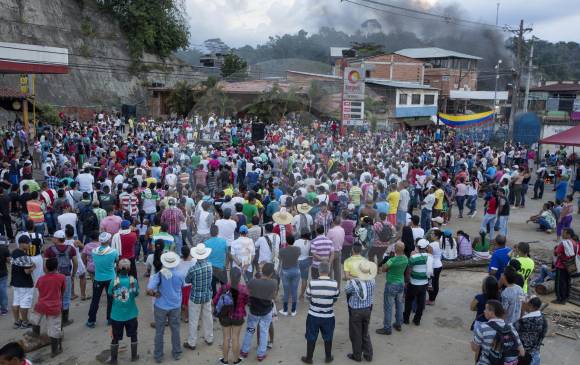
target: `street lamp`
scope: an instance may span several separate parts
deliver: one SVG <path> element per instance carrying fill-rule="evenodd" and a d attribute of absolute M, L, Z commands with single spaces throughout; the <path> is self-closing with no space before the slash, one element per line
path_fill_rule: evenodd
<path fill-rule="evenodd" d="M 495 87 L 494 98 L 494 123 L 497 122 L 498 105 L 497 94 L 498 90 L 499 72 L 500 66 L 503 60 L 499 59 L 497 64 L 494 67 L 496 71 Z"/>

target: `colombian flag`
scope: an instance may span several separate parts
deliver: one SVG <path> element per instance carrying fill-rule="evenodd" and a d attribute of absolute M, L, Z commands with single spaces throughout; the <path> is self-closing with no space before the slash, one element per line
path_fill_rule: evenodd
<path fill-rule="evenodd" d="M 480 126 L 494 121 L 494 115 L 493 111 L 486 112 L 468 115 L 452 115 L 448 114 L 438 113 L 438 120 L 442 122 L 446 125 L 452 128 L 466 128 Z"/>

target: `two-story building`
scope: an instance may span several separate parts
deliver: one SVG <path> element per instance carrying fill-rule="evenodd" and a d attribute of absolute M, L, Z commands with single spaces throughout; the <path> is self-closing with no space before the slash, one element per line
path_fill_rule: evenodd
<path fill-rule="evenodd" d="M 477 90 L 477 80 L 478 76 L 477 65 L 481 58 L 476 56 L 434 47 L 427 48 L 413 48 L 403 49 L 395 52 L 395 54 L 419 61 L 424 62 L 424 74 L 423 83 L 439 89 L 439 111 L 446 112 L 451 109 L 450 100 L 450 90 L 466 90 L 468 91 Z"/>

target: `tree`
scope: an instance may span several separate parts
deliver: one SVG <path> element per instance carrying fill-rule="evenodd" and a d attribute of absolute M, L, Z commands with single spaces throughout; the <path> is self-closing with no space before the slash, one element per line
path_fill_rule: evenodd
<path fill-rule="evenodd" d="M 324 92 L 321 87 L 319 83 L 315 80 L 311 81 L 310 86 L 307 93 L 309 103 L 308 104 L 308 112 L 311 113 L 312 111 L 312 107 L 314 106 L 316 107 L 320 103 L 324 96 Z"/>
<path fill-rule="evenodd" d="M 207 90 L 196 102 L 194 110 L 198 113 L 205 116 L 217 112 L 220 116 L 224 117 L 229 114 L 232 114 L 236 112 L 236 105 L 227 95 L 221 87 L 215 86 Z"/>
<path fill-rule="evenodd" d="M 224 62 L 221 68 L 221 73 L 224 78 L 226 78 L 233 75 L 238 76 L 243 79 L 245 78 L 247 67 L 248 66 L 247 62 L 237 55 L 233 53 L 230 53 L 224 56 Z"/>
<path fill-rule="evenodd" d="M 369 57 L 385 53 L 383 44 L 372 43 L 370 42 L 352 42 L 351 45 L 353 49 L 357 51 L 357 57 Z"/>
<path fill-rule="evenodd" d="M 364 103 L 364 110 L 365 118 L 370 124 L 371 130 L 375 132 L 379 119 L 379 115 L 383 115 L 386 113 L 385 106 L 386 104 L 384 100 L 380 99 L 374 99 L 366 96 Z"/>
<path fill-rule="evenodd" d="M 175 85 L 168 98 L 167 103 L 170 108 L 171 112 L 175 113 L 179 115 L 186 116 L 192 109 L 194 105 L 194 94 L 192 86 L 188 82 L 184 81 L 178 81 Z"/>

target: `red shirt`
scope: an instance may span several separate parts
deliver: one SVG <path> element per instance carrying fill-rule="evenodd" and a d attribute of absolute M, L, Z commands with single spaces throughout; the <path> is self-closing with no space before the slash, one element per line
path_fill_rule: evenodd
<path fill-rule="evenodd" d="M 135 232 L 133 232 L 126 234 L 120 234 L 121 242 L 121 252 L 120 259 L 131 259 L 135 257 L 135 248 L 137 240 L 137 236 Z"/>
<path fill-rule="evenodd" d="M 488 202 L 488 206 L 486 212 L 488 214 L 496 214 L 497 208 L 497 201 L 495 197 L 491 197 Z"/>
<path fill-rule="evenodd" d="M 34 308 L 37 313 L 45 315 L 60 315 L 62 308 L 62 298 L 65 288 L 65 276 L 59 273 L 47 273 L 39 278 L 36 284 L 36 288 L 38 289 L 38 301 Z"/>

